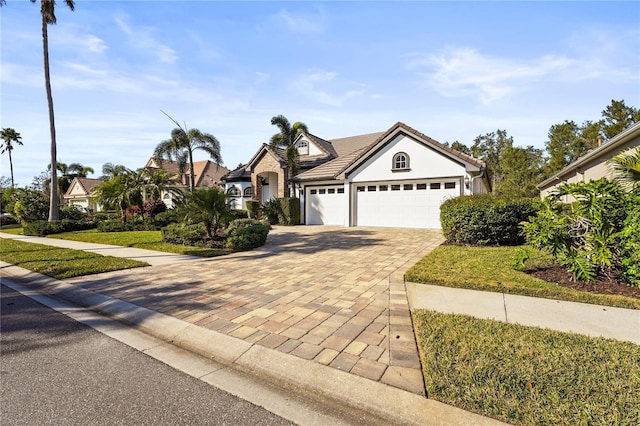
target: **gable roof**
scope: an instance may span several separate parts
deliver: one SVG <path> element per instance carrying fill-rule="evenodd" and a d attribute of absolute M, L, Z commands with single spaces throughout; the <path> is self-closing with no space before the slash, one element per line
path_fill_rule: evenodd
<path fill-rule="evenodd" d="M 567 166 L 549 178 L 537 185 L 537 189 L 542 189 L 559 180 L 561 180 L 562 176 L 569 174 L 578 169 L 584 164 L 597 159 L 602 156 L 612 151 L 625 144 L 632 139 L 640 137 L 640 122 L 639 122 L 618 134 L 608 141 Z"/>
<path fill-rule="evenodd" d="M 299 174 L 293 179 L 303 181 L 325 179 L 335 179 L 346 172 L 352 170 L 371 156 L 380 148 L 389 141 L 391 136 L 402 133 L 412 135 L 417 138 L 428 143 L 434 148 L 442 154 L 448 157 L 456 159 L 466 165 L 479 170 L 485 168 L 485 163 L 480 160 L 453 149 L 439 142 L 401 122 L 398 122 L 385 132 L 375 133 L 336 140 L 331 142 L 339 141 L 338 144 L 354 144 L 350 146 L 366 143 L 367 140 L 370 143 L 315 168 Z M 376 139 L 370 139 L 377 135 Z"/>
<path fill-rule="evenodd" d="M 229 169 L 210 160 L 193 161 L 194 171 L 196 178 L 195 186 L 200 186 L 202 183 L 207 171 L 210 170 L 215 174 L 223 175 L 229 173 Z M 170 176 L 174 177 L 179 175 L 178 162 L 166 160 L 159 161 L 155 158 L 151 157 L 146 164 L 144 168 L 156 168 L 165 170 Z M 186 180 L 184 176 L 190 176 L 190 170 L 187 164 L 187 166 L 183 177 L 182 183 L 185 184 Z"/>
<path fill-rule="evenodd" d="M 100 179 L 93 178 L 89 178 L 75 177 L 71 183 L 69 187 L 63 196 L 72 196 L 71 192 L 74 188 L 78 184 L 87 196 L 99 185 L 105 182 L 104 180 Z"/>
<path fill-rule="evenodd" d="M 330 141 L 331 144 L 339 156 L 345 155 L 370 145 L 382 136 L 386 132 L 377 132 L 366 134 L 334 139 Z"/>

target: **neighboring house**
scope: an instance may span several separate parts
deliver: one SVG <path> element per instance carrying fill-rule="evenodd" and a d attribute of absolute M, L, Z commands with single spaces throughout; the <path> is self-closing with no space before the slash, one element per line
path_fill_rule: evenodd
<path fill-rule="evenodd" d="M 574 183 L 584 181 L 597 180 L 604 177 L 610 179 L 612 174 L 606 162 L 619 153 L 634 147 L 640 146 L 640 123 L 638 123 L 619 134 L 569 165 L 548 179 L 536 186 L 540 189 L 541 197 L 544 198 L 561 185 L 565 183 Z"/>
<path fill-rule="evenodd" d="M 217 187 L 224 188 L 224 183 L 220 178 L 229 173 L 229 169 L 210 160 L 202 160 L 193 162 L 194 169 L 195 181 L 194 186 L 197 188 Z M 163 169 L 173 178 L 179 179 L 179 171 L 177 162 L 169 161 L 165 160 L 160 163 L 153 157 L 148 160 L 144 167 L 149 168 Z M 180 187 L 189 188 L 192 177 L 188 165 L 185 171 L 178 186 Z M 161 195 L 163 201 L 168 208 L 174 208 L 174 201 L 170 193 L 164 192 Z"/>
<path fill-rule="evenodd" d="M 105 181 L 101 179 L 83 178 L 75 177 L 72 181 L 69 188 L 63 196 L 64 203 L 70 206 L 74 206 L 88 212 L 99 212 L 103 210 L 102 206 L 96 200 L 94 189 Z"/>
<path fill-rule="evenodd" d="M 284 197 L 287 185 L 291 185 L 301 201 L 301 222 L 307 224 L 425 228 L 440 228 L 439 207 L 444 200 L 466 194 L 488 192 L 489 184 L 486 177 L 485 164 L 481 161 L 452 149 L 402 123 L 397 123 L 387 131 L 327 141 L 311 134 L 301 134 L 296 142 L 300 158 L 300 172 L 287 183 L 286 178 L 287 164 L 282 152 L 269 148 L 265 143 L 246 165 L 223 177 L 227 190 L 238 185 L 247 185 L 249 177 L 257 200 L 263 202 L 273 197 Z"/>

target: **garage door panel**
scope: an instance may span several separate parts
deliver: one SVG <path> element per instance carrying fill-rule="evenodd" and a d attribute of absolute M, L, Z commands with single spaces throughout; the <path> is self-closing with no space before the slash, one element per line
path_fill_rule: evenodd
<path fill-rule="evenodd" d="M 306 216 L 306 223 L 310 225 L 345 225 L 345 220 L 347 216 L 347 199 L 343 187 L 329 186 L 321 186 L 317 187 L 310 187 L 306 188 L 306 198 L 305 202 Z"/>
<path fill-rule="evenodd" d="M 376 186 L 375 191 L 371 191 L 373 184 L 357 184 L 365 191 L 356 191 L 355 201 L 356 215 L 356 224 L 360 226 L 372 226 L 418 228 L 430 228 L 437 229 L 441 228 L 439 217 L 440 206 L 446 199 L 459 196 L 460 192 L 459 183 L 450 183 L 446 189 L 443 181 L 438 185 L 433 185 L 433 190 L 429 184 L 421 184 L 419 190 L 417 183 L 399 184 L 399 190 L 392 190 L 392 185 L 385 185 L 389 191 L 380 191 L 380 185 Z"/>

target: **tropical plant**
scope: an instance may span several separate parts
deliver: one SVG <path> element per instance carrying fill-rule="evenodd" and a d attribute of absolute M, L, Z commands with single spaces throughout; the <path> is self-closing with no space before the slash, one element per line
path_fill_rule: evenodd
<path fill-rule="evenodd" d="M 178 127 L 172 130 L 170 139 L 161 142 L 156 148 L 154 152 L 154 158 L 161 164 L 163 160 L 176 161 L 178 166 L 179 175 L 182 178 L 187 167 L 189 167 L 190 178 L 187 184 L 192 192 L 195 187 L 195 173 L 193 163 L 193 151 L 199 150 L 206 152 L 214 161 L 218 165 L 222 164 L 220 144 L 216 137 L 208 133 L 202 132 L 198 129 L 187 129 L 186 124 L 182 127 L 177 121 L 165 113 Z"/>
<path fill-rule="evenodd" d="M 48 104 L 51 141 L 50 150 L 51 156 L 50 167 L 51 177 L 51 182 L 57 182 L 57 170 L 54 166 L 56 163 L 57 152 L 54 113 L 50 74 L 48 40 L 48 24 L 55 24 L 57 20 L 55 14 L 55 0 L 40 0 L 42 21 L 43 50 L 44 64 L 45 84 Z M 57 185 L 50 185 L 50 192 L 49 221 L 53 221 L 58 220 L 58 201 Z M 72 0 L 63 0 L 72 12 L 75 8 L 75 2 Z M 31 0 L 33 4 L 37 0 Z"/>
<path fill-rule="evenodd" d="M 559 263 L 564 266 L 572 273 L 575 280 L 593 281 L 600 275 L 605 275 L 614 270 L 619 270 L 623 267 L 620 247 L 626 247 L 624 232 L 629 216 L 629 208 L 633 203 L 628 194 L 616 183 L 603 179 L 595 181 L 583 182 L 562 185 L 545 200 L 543 209 L 537 215 L 527 222 L 523 222 L 523 229 L 528 243 L 534 247 L 550 252 Z M 575 201 L 569 205 L 561 204 L 560 199 L 565 196 L 571 196 Z"/>
<path fill-rule="evenodd" d="M 279 115 L 271 118 L 271 124 L 278 127 L 279 133 L 272 135 L 269 145 L 272 150 L 280 149 L 284 150 L 285 158 L 287 162 L 287 174 L 286 178 L 287 196 L 290 196 L 290 189 L 288 184 L 289 180 L 299 172 L 299 158 L 298 151 L 295 145 L 296 140 L 300 134 L 309 132 L 307 125 L 301 122 L 296 122 L 292 125 L 284 115 Z"/>
<path fill-rule="evenodd" d="M 143 200 L 150 200 L 157 201 L 161 200 L 162 193 L 168 193 L 175 199 L 180 198 L 182 191 L 176 186 L 176 182 L 164 169 L 144 168 L 140 172 L 144 181 L 143 192 Z"/>
<path fill-rule="evenodd" d="M 57 168 L 60 173 L 60 177 L 58 179 L 58 190 L 61 197 L 68 190 L 74 178 L 86 178 L 90 174 L 94 174 L 94 169 L 90 167 L 81 165 L 80 163 L 72 163 L 68 165 L 64 163 L 56 162 Z M 51 167 L 49 164 L 48 169 Z"/>
<path fill-rule="evenodd" d="M 11 183 L 12 189 L 15 185 L 14 180 L 14 175 L 12 159 L 11 151 L 14 149 L 14 144 L 23 145 L 21 141 L 21 135 L 12 128 L 3 128 L 0 132 L 0 137 L 2 140 L 1 149 L 0 153 L 8 153 L 10 165 Z"/>
<path fill-rule="evenodd" d="M 136 206 L 141 210 L 142 198 L 142 188 L 145 182 L 139 172 L 131 170 L 127 170 L 126 172 L 111 179 L 101 184 L 95 188 L 96 198 L 106 209 L 118 208 L 120 212 L 122 220 L 126 222 L 126 215 L 127 209 Z"/>
<path fill-rule="evenodd" d="M 126 173 L 127 169 L 124 165 L 115 165 L 109 162 L 102 165 L 102 174 L 101 179 L 106 180 L 110 179 L 122 174 Z"/>
<path fill-rule="evenodd" d="M 220 226 L 224 223 L 229 213 L 230 209 L 227 196 L 223 190 L 219 188 L 214 187 L 212 188 L 200 188 L 194 189 L 186 195 L 184 202 L 185 219 L 193 223 L 198 222 L 202 222 L 205 228 L 205 232 L 208 239 L 214 239 Z"/>
<path fill-rule="evenodd" d="M 611 159 L 608 164 L 614 175 L 614 178 L 626 191 L 640 193 L 640 147 L 633 147 L 618 154 Z"/>

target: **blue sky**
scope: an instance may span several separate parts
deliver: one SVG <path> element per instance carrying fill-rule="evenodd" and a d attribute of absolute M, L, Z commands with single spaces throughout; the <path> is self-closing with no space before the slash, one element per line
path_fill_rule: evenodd
<path fill-rule="evenodd" d="M 304 121 L 313 134 L 329 139 L 385 130 L 399 120 L 442 142 L 460 141 L 470 146 L 476 136 L 504 128 L 518 145 L 544 147 L 549 127 L 564 120 L 596 120 L 612 99 L 624 99 L 629 106 L 640 107 L 640 2 L 225 2 L 203 1 L 77 1 L 74 13 L 57 0 L 57 24 L 49 28 L 51 72 L 58 145 L 58 161 L 92 166 L 99 177 L 103 163 L 121 164 L 134 169 L 144 165 L 159 142 L 168 138 L 174 126 L 161 110 L 189 126 L 215 135 L 221 141 L 223 161 L 230 169 L 247 160 L 277 129 L 269 124 L 271 116 L 283 114 L 293 121 Z M 10 0 L 0 10 L 0 127 L 12 127 L 21 133 L 24 145 L 12 151 L 17 185 L 26 185 L 48 165 L 50 143 L 43 73 L 39 5 L 24 1 Z M 9 176 L 8 156 L 1 158 L 1 176 Z"/>

